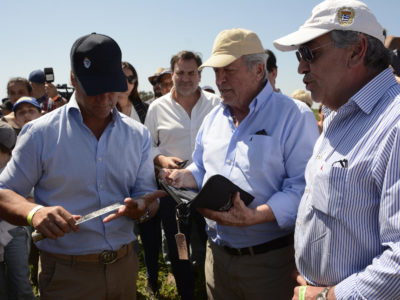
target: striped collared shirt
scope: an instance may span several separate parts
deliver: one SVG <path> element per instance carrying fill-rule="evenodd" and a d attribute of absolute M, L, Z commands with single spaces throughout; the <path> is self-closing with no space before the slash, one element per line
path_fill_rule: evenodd
<path fill-rule="evenodd" d="M 387 69 L 373 79 L 336 112 L 332 112 L 324 123 L 324 129 L 314 148 L 314 152 L 306 168 L 306 188 L 300 204 L 296 223 L 295 244 L 297 267 L 304 278 L 313 285 L 325 286 L 336 285 L 335 294 L 338 299 L 399 299 L 400 293 L 400 86 L 396 81 L 391 70 Z"/>

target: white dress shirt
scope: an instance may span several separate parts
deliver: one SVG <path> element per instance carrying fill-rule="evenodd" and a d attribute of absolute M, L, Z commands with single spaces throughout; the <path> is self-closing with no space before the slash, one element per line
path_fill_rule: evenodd
<path fill-rule="evenodd" d="M 191 117 L 181 105 L 172 98 L 171 93 L 166 94 L 155 101 L 151 103 L 146 117 L 145 124 L 151 133 L 153 150 L 153 158 L 159 155 L 178 157 L 183 160 L 189 160 L 190 164 L 192 161 L 192 153 L 194 149 L 196 136 L 204 118 L 213 108 L 220 103 L 220 98 L 214 94 L 200 90 L 201 95 L 191 112 Z"/>

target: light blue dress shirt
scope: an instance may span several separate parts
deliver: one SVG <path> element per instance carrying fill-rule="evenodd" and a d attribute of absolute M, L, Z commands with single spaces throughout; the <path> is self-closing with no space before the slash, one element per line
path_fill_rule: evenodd
<path fill-rule="evenodd" d="M 318 132 L 316 120 L 312 112 L 305 104 L 273 91 L 271 86 L 268 82 L 261 92 L 251 101 L 249 113 L 236 129 L 228 107 L 223 104 L 219 105 L 207 115 L 199 131 L 193 156 L 193 162 L 188 168 L 192 173 L 199 187 L 203 185 L 211 175 L 220 174 L 228 178 L 237 185 L 251 194 L 255 197 L 249 207 L 253 208 L 263 204 L 268 204 L 276 217 L 277 222 L 271 222 L 245 227 L 222 226 L 211 220 L 207 219 L 207 232 L 210 239 L 218 244 L 238 248 L 253 246 L 287 235 L 293 231 L 299 202 L 305 186 L 304 171 L 307 162 L 311 155 L 314 144 L 318 136 Z"/>
<path fill-rule="evenodd" d="M 98 140 L 83 122 L 79 107 L 73 95 L 68 104 L 25 125 L 19 136 L 12 158 L 0 176 L 0 188 L 11 189 L 24 196 L 28 195 L 33 186 L 35 202 L 45 206 L 60 205 L 73 214 L 84 215 L 117 202 L 123 203 L 125 197 L 134 197 L 156 190 L 154 171 L 151 152 L 151 139 L 148 131 L 143 125 L 120 113 L 114 108 L 112 112 L 112 119 Z M 37 243 L 38 248 L 49 252 L 75 255 L 80 254 L 98 253 L 104 250 L 115 250 L 136 239 L 133 231 L 134 221 L 127 217 L 121 217 L 106 224 L 102 223 L 103 216 L 79 225 L 80 229 L 77 233 L 73 232 L 55 240 L 46 239 Z"/>
<path fill-rule="evenodd" d="M 391 69 L 386 69 L 367 84 L 335 112 L 331 113 L 324 123 L 323 133 L 315 145 L 314 151 L 306 169 L 306 189 L 299 208 L 295 234 L 296 263 L 300 272 L 308 282 L 314 285 L 327 286 L 336 285 L 335 294 L 338 299 L 400 299 L 400 100 L 400 87 L 393 75 Z"/>

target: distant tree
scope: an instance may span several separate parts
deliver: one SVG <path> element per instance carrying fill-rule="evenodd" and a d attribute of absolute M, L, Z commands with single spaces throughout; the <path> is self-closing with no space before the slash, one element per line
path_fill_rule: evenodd
<path fill-rule="evenodd" d="M 153 92 L 139 91 L 139 95 L 141 99 L 143 102 L 148 100 L 154 97 L 154 96 Z"/>

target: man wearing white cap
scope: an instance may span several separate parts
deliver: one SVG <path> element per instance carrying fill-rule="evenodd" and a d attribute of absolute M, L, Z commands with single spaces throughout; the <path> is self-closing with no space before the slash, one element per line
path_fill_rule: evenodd
<path fill-rule="evenodd" d="M 355 0 L 327 0 L 314 7 L 311 16 L 299 30 L 275 41 L 275 47 L 283 51 L 295 50 L 299 61 L 298 73 L 305 75 L 303 81 L 315 101 L 320 102 L 333 112 L 325 119 L 322 134 L 315 146 L 313 154 L 306 168 L 306 188 L 299 207 L 295 233 L 296 264 L 299 272 L 298 281 L 302 286 L 296 287 L 294 299 L 399 299 L 400 291 L 399 263 L 400 257 L 400 227 L 399 190 L 400 170 L 399 164 L 400 142 L 400 87 L 389 68 L 390 56 L 384 45 L 383 28 L 365 4 Z"/>
<path fill-rule="evenodd" d="M 198 133 L 192 164 L 185 170 L 165 170 L 165 176 L 171 184 L 193 188 L 202 187 L 211 175 L 220 174 L 228 178 L 235 184 L 255 197 L 250 206 L 246 207 L 237 192 L 233 197 L 233 206 L 229 211 L 221 212 L 205 209 L 198 210 L 206 217 L 208 241 L 205 271 L 208 299 L 291 299 L 294 284 L 291 275 L 294 269 L 293 240 L 292 236 L 298 205 L 305 186 L 304 170 L 318 135 L 315 118 L 305 104 L 295 102 L 287 96 L 274 92 L 267 79 L 266 64 L 267 56 L 258 37 L 254 32 L 244 29 L 223 30 L 216 38 L 211 56 L 201 67 L 213 67 L 216 75 L 216 84 L 224 101 L 207 115 Z"/>

